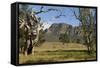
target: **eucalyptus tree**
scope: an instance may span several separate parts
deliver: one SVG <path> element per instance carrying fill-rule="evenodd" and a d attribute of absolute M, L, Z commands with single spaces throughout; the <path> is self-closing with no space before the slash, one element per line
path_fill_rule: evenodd
<path fill-rule="evenodd" d="M 41 23 L 41 17 L 38 17 L 38 14 L 43 13 L 45 13 L 51 11 L 58 11 L 58 9 L 50 8 L 49 8 L 45 10 L 44 11 L 44 6 L 41 6 L 39 10 L 38 11 L 32 10 L 33 9 L 28 6 L 30 5 L 20 5 L 19 8 L 19 37 L 20 41 L 19 42 L 21 47 L 20 48 L 21 52 L 26 55 L 33 54 L 34 54 L 34 48 L 35 46 L 39 46 L 39 42 L 40 44 L 42 40 L 43 41 L 41 38 L 42 37 L 44 32 L 43 31 L 43 27 Z"/>
<path fill-rule="evenodd" d="M 84 44 L 86 45 L 88 52 L 87 50 L 88 54 L 91 54 L 93 52 L 94 48 L 95 44 L 96 46 L 95 40 L 96 42 L 96 29 L 95 31 L 96 25 L 96 17 L 95 19 L 96 15 L 96 10 L 91 8 L 77 8 L 78 11 L 73 10 L 75 11 L 73 11 L 74 15 L 76 18 L 76 19 L 80 21 L 81 31 L 80 29 L 81 33 L 80 33 L 83 38 L 84 42 Z"/>

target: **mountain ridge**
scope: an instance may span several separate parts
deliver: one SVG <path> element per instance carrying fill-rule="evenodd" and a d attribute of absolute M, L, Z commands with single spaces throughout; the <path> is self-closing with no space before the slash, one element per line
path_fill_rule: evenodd
<path fill-rule="evenodd" d="M 72 25 L 64 23 L 53 23 L 47 30 L 45 34 L 45 39 L 48 41 L 59 41 L 59 38 L 60 34 L 64 34 L 65 32 L 70 31 L 68 32 L 72 31 L 73 27 Z"/>

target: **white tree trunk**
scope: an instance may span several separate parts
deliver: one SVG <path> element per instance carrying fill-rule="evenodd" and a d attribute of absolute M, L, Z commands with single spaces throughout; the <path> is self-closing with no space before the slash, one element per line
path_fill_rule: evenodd
<path fill-rule="evenodd" d="M 35 55 L 35 46 L 33 46 L 32 53 L 32 55 Z"/>

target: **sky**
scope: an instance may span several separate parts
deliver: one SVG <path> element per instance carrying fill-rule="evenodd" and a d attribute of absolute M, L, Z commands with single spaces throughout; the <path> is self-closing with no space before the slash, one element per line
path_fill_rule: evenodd
<path fill-rule="evenodd" d="M 77 20 L 73 14 L 72 10 L 70 9 L 76 9 L 74 10 L 78 11 L 78 9 L 74 7 L 67 7 L 53 6 L 44 6 L 43 10 L 46 10 L 50 8 L 57 9 L 61 11 L 63 15 L 64 15 L 66 16 L 62 16 L 59 18 L 54 18 L 60 14 L 60 12 L 58 11 L 52 11 L 45 13 L 41 13 L 36 16 L 41 17 L 41 22 L 43 23 L 44 29 L 47 28 L 49 28 L 51 24 L 56 23 L 64 23 L 69 24 L 73 26 L 78 26 L 79 25 L 79 21 Z M 41 5 L 29 5 L 30 9 L 31 7 L 33 11 L 39 11 L 41 7 Z"/>

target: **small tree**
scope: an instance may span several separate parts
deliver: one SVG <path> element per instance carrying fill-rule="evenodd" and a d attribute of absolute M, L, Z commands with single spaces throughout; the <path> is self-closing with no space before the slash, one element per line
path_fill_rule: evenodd
<path fill-rule="evenodd" d="M 60 34 L 59 39 L 62 43 L 64 46 L 64 44 L 69 42 L 69 37 L 67 32 L 63 34 Z"/>

